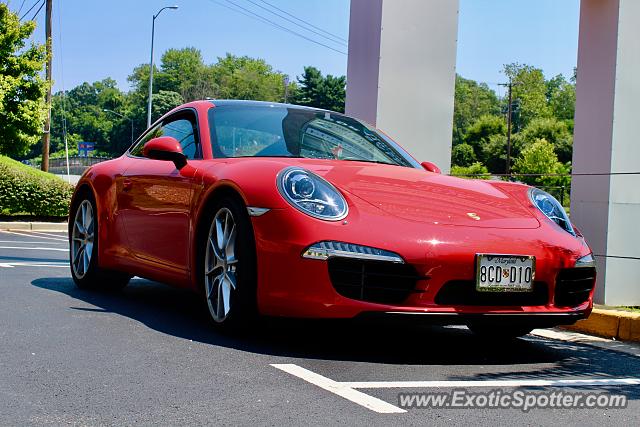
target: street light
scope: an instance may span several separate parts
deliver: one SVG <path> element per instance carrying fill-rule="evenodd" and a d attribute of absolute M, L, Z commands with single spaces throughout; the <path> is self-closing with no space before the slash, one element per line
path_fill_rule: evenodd
<path fill-rule="evenodd" d="M 131 127 L 131 144 L 133 144 L 134 140 L 134 120 L 123 115 L 115 111 L 108 109 L 103 109 L 104 112 L 108 112 L 118 116 L 124 119 L 126 119 L 130 121 Z"/>
<path fill-rule="evenodd" d="M 151 127 L 152 105 L 152 96 L 153 74 L 153 62 L 154 40 L 154 35 L 155 21 L 158 16 L 166 9 L 176 10 L 179 6 L 176 5 L 172 6 L 167 6 L 162 8 L 153 16 L 152 23 L 151 45 L 150 66 L 149 86 L 148 107 L 147 128 Z"/>

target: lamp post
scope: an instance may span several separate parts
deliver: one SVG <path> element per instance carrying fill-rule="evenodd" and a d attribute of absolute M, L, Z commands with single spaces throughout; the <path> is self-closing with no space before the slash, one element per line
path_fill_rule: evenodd
<path fill-rule="evenodd" d="M 152 97 L 153 75 L 153 63 L 154 41 L 154 37 L 155 21 L 158 16 L 166 9 L 176 10 L 179 7 L 176 5 L 174 6 L 167 6 L 162 8 L 153 16 L 152 23 L 151 43 L 150 66 L 149 86 L 148 103 L 148 107 L 147 128 L 151 126 L 152 106 Z"/>
<path fill-rule="evenodd" d="M 108 109 L 103 109 L 104 112 L 108 112 L 118 116 L 124 119 L 126 119 L 130 121 L 131 127 L 131 144 L 133 144 L 134 140 L 134 120 L 123 115 L 115 111 Z"/>

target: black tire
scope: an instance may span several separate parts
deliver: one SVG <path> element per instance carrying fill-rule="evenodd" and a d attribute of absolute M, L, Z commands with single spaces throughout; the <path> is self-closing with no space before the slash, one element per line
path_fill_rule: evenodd
<path fill-rule="evenodd" d="M 209 319 L 216 329 L 223 331 L 244 329 L 252 324 L 258 316 L 257 307 L 257 274 L 255 241 L 252 224 L 245 205 L 238 197 L 228 195 L 220 198 L 207 207 L 207 215 L 203 220 L 203 226 L 199 228 L 197 273 Z M 207 269 L 218 263 L 213 247 L 209 243 L 209 236 L 217 217 L 225 212 L 229 212 L 236 227 L 236 234 L 234 242 L 233 255 L 237 262 L 231 266 L 225 264 L 212 271 L 210 275 L 205 274 Z M 235 290 L 232 286 L 229 298 L 230 306 L 228 312 L 221 316 L 216 316 L 218 297 L 220 286 L 216 286 L 223 270 L 235 277 Z"/>
<path fill-rule="evenodd" d="M 508 325 L 492 323 L 469 323 L 467 326 L 473 333 L 483 338 L 496 341 L 509 340 L 524 336 L 530 333 L 534 328 L 527 325 Z"/>
<path fill-rule="evenodd" d="M 78 288 L 83 289 L 106 290 L 114 291 L 122 289 L 129 283 L 131 276 L 127 274 L 103 269 L 99 268 L 99 259 L 98 261 L 99 247 L 98 218 L 96 204 L 93 194 L 89 191 L 85 189 L 76 199 L 72 207 L 69 219 L 70 268 L 72 277 Z M 73 263 L 76 261 L 76 255 L 84 256 L 78 249 L 79 242 L 73 238 L 79 238 L 78 230 L 75 226 L 79 209 L 90 207 L 93 213 L 91 224 L 88 230 L 93 237 L 90 240 L 92 244 L 89 257 L 89 261 L 85 268 Z"/>

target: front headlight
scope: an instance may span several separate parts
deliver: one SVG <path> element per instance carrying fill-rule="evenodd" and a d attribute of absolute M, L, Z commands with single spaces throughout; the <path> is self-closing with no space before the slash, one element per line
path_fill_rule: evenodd
<path fill-rule="evenodd" d="M 566 231 L 574 236 L 576 235 L 572 225 L 562 205 L 551 195 L 537 188 L 532 188 L 529 194 L 531 200 L 536 207 L 551 220 Z"/>
<path fill-rule="evenodd" d="M 346 201 L 342 195 L 332 184 L 315 174 L 302 168 L 294 167 L 290 167 L 283 170 L 278 174 L 277 181 L 278 188 L 282 196 L 294 207 L 304 213 L 319 219 L 334 221 L 340 220 L 346 217 L 348 212 L 348 207 Z"/>

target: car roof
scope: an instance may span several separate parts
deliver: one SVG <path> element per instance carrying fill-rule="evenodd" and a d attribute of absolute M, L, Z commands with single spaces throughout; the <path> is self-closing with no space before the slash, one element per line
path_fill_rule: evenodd
<path fill-rule="evenodd" d="M 212 103 L 215 107 L 230 106 L 262 107 L 272 107 L 276 106 L 280 107 L 293 108 L 304 110 L 317 111 L 330 111 L 325 109 L 286 103 L 282 103 L 266 101 L 245 100 L 225 99 L 207 99 L 206 101 Z M 332 113 L 343 114 L 343 113 L 335 112 L 331 111 Z"/>

